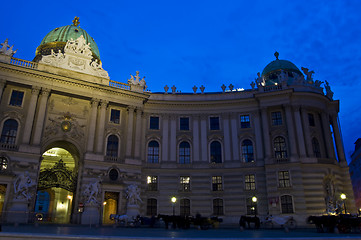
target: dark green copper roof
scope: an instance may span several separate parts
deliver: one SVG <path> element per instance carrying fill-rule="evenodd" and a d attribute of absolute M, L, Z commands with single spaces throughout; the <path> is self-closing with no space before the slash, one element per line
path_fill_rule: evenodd
<path fill-rule="evenodd" d="M 282 60 L 276 59 L 270 63 L 264 68 L 262 72 L 262 76 L 267 75 L 267 74 L 277 70 L 288 70 L 296 72 L 301 74 L 300 70 L 291 62 L 287 60 Z"/>

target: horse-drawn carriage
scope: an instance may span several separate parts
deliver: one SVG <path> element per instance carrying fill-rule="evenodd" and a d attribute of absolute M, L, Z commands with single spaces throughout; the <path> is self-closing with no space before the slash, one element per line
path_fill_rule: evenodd
<path fill-rule="evenodd" d="M 345 233 L 353 231 L 355 231 L 359 232 L 361 229 L 361 217 L 352 215 L 350 214 L 340 214 L 338 215 L 329 215 L 313 216 L 309 216 L 307 220 L 307 222 L 311 224 L 315 224 L 315 226 L 318 232 L 337 232 Z"/>
<path fill-rule="evenodd" d="M 274 226 L 278 226 L 282 227 L 286 229 L 295 229 L 297 225 L 297 223 L 295 219 L 291 216 L 276 216 L 268 215 L 263 222 L 264 226 L 267 228 L 273 228 Z"/>

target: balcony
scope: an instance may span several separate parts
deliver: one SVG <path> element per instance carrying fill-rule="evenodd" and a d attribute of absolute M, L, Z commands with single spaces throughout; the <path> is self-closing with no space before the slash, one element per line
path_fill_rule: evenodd
<path fill-rule="evenodd" d="M 18 150 L 18 146 L 15 144 L 4 143 L 0 143 L 0 149 L 5 150 L 12 151 L 16 151 Z"/>

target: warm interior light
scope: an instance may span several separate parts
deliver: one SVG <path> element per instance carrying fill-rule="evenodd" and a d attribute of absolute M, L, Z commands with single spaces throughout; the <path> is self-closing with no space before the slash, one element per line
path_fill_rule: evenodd
<path fill-rule="evenodd" d="M 67 198 L 70 200 L 72 200 L 72 196 L 71 195 L 67 195 Z"/>
<path fill-rule="evenodd" d="M 107 203 L 108 202 L 103 202 L 104 207 Z"/>

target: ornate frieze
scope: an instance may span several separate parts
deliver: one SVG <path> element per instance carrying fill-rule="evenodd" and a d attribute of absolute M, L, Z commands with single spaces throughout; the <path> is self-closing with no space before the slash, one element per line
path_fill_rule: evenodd
<path fill-rule="evenodd" d="M 79 139 L 84 139 L 84 125 L 80 125 L 74 115 L 68 112 L 66 113 L 65 113 L 61 116 L 54 118 L 49 117 L 47 126 L 45 127 L 44 136 L 45 139 L 56 136 L 57 135 L 65 135 L 71 137 L 71 138 L 81 140 Z"/>

